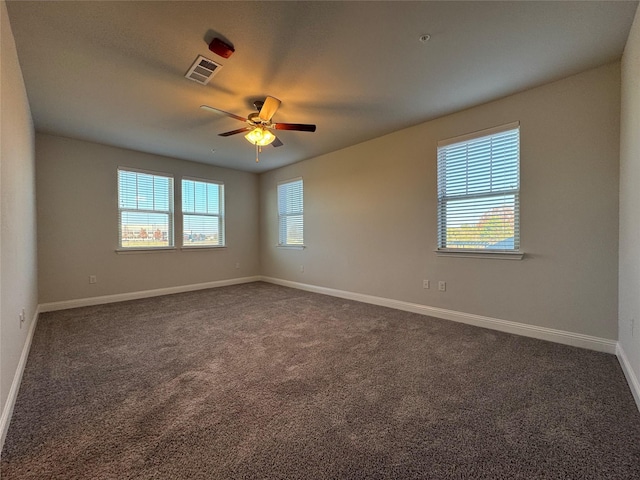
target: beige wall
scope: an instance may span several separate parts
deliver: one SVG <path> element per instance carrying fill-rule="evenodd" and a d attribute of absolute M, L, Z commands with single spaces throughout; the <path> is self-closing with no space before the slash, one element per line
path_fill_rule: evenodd
<path fill-rule="evenodd" d="M 636 385 L 640 385 L 640 257 L 639 253 L 640 241 L 640 114 L 640 10 L 638 10 L 627 42 L 622 61 L 622 90 L 620 176 L 620 252 L 619 275 L 619 345 L 626 355 L 635 376 Z M 632 335 L 631 322 L 635 322 Z"/>
<path fill-rule="evenodd" d="M 258 178 L 253 174 L 55 136 L 38 134 L 36 140 L 38 211 L 39 299 L 41 304 L 62 301 L 188 285 L 251 276 L 259 274 L 258 242 Z M 125 166 L 174 174 L 177 205 L 180 201 L 178 185 L 181 175 L 221 181 L 225 183 L 226 230 L 226 248 L 200 250 L 126 254 L 117 254 L 118 237 L 117 202 L 117 166 Z M 176 240 L 180 237 L 178 227 L 181 218 L 176 212 Z M 88 284 L 89 274 L 97 276 L 97 284 Z"/>
<path fill-rule="evenodd" d="M 0 404 L 2 408 L 2 441 L 5 433 L 11 406 L 7 401 L 12 384 L 18 372 L 18 365 L 37 306 L 35 182 L 34 130 L 24 84 L 5 4 L 2 0 L 0 7 L 1 54 L 0 59 L 1 82 L 0 151 L 0 316 Z M 18 315 L 24 308 L 26 320 L 21 327 Z"/>
<path fill-rule="evenodd" d="M 262 273 L 270 277 L 353 292 L 617 340 L 617 281 L 620 64 L 614 63 L 550 84 L 261 175 L 261 251 Z M 521 122 L 521 245 L 527 256 L 523 261 L 440 257 L 436 256 L 436 141 L 514 121 Z M 299 176 L 304 178 L 305 224 L 305 250 L 277 249 L 276 182 Z M 441 279 L 447 282 L 447 292 L 440 292 L 432 285 Z M 422 279 L 431 279 L 432 289 L 422 289 Z"/>

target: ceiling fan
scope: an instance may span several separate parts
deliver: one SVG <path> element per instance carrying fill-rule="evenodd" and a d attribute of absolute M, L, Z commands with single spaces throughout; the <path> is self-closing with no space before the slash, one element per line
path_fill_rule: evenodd
<path fill-rule="evenodd" d="M 316 125 L 309 124 L 287 123 L 276 123 L 272 122 L 272 118 L 278 109 L 281 103 L 279 99 L 268 95 L 264 101 L 258 100 L 253 103 L 257 111 L 249 114 L 247 118 L 206 105 L 201 105 L 200 109 L 221 113 L 235 119 L 246 123 L 247 125 L 242 128 L 218 134 L 220 136 L 226 137 L 240 133 L 248 132 L 244 137 L 255 146 L 258 154 L 262 146 L 272 144 L 275 148 L 284 145 L 270 130 L 288 130 L 312 132 L 316 131 Z"/>

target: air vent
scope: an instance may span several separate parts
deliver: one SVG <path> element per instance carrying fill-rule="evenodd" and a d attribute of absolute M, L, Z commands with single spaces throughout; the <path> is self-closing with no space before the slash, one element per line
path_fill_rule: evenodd
<path fill-rule="evenodd" d="M 211 79 L 222 67 L 222 65 L 215 62 L 202 56 L 198 56 L 195 61 L 186 74 L 185 77 L 201 84 L 206 85 Z"/>

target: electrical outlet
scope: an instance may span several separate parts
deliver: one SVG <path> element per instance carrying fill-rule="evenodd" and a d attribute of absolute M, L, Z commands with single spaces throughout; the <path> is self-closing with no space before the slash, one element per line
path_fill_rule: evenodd
<path fill-rule="evenodd" d="M 304 265 L 300 265 L 300 272 L 303 273 L 304 273 Z"/>
<path fill-rule="evenodd" d="M 444 281 L 439 281 L 438 284 L 438 290 L 443 292 L 446 291 L 446 282 Z"/>
<path fill-rule="evenodd" d="M 90 275 L 89 278 L 89 282 L 90 284 L 94 284 L 97 283 L 97 279 L 96 275 Z"/>
<path fill-rule="evenodd" d="M 25 319 L 25 311 L 26 310 L 22 309 L 19 315 L 20 324 L 20 328 L 21 328 L 23 323 L 24 323 Z"/>
<path fill-rule="evenodd" d="M 426 289 L 430 289 L 430 281 L 425 279 L 424 281 L 423 279 L 423 288 Z"/>
<path fill-rule="evenodd" d="M 240 267 L 240 263 L 238 262 L 236 262 L 235 267 L 237 269 L 241 268 Z"/>

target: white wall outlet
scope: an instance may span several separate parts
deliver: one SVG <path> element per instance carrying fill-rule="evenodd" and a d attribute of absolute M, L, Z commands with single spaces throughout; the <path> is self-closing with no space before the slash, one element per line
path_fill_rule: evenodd
<path fill-rule="evenodd" d="M 235 267 L 237 269 L 241 268 L 240 267 L 240 262 L 236 262 Z"/>
<path fill-rule="evenodd" d="M 303 273 L 304 273 L 304 265 L 300 265 L 300 272 Z"/>
<path fill-rule="evenodd" d="M 97 279 L 96 275 L 90 275 L 89 278 L 89 282 L 90 284 L 94 284 L 97 283 Z"/>
<path fill-rule="evenodd" d="M 443 292 L 446 291 L 446 282 L 444 281 L 439 281 L 438 284 L 438 290 Z"/>
<path fill-rule="evenodd" d="M 424 281 L 423 279 L 423 289 L 430 289 L 430 281 L 425 279 Z"/>

